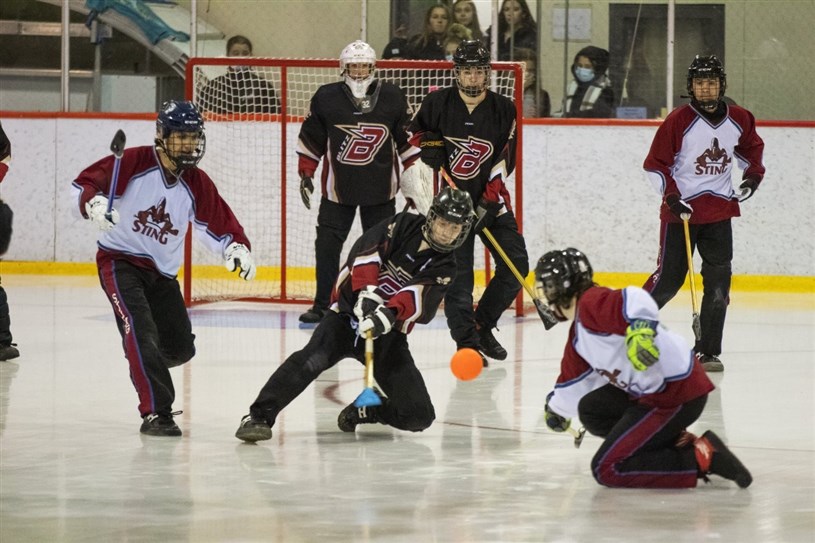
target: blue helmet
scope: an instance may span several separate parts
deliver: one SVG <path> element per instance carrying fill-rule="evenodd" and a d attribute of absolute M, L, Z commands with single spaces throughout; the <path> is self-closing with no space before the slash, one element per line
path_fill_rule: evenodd
<path fill-rule="evenodd" d="M 157 128 L 156 146 L 163 150 L 179 171 L 196 166 L 204 155 L 206 140 L 204 130 L 204 120 L 195 104 L 189 101 L 180 101 L 172 100 L 164 103 L 158 115 L 156 124 Z M 195 133 L 197 137 L 193 146 L 183 144 L 177 141 L 171 141 L 171 136 L 174 132 L 189 133 Z"/>

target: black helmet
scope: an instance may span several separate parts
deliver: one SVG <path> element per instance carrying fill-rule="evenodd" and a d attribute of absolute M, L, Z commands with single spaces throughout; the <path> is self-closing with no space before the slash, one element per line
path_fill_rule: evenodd
<path fill-rule="evenodd" d="M 459 90 L 465 94 L 473 97 L 478 96 L 486 89 L 489 82 L 490 68 L 490 54 L 480 40 L 464 40 L 457 48 L 453 56 L 455 74 Z M 466 68 L 478 68 L 484 70 L 485 76 L 483 84 L 472 86 L 467 86 L 463 85 L 460 76 L 461 70 Z"/>
<path fill-rule="evenodd" d="M 204 155 L 206 140 L 204 132 L 204 121 L 198 109 L 193 102 L 171 100 L 163 104 L 157 118 L 157 127 L 156 146 L 163 150 L 179 171 L 190 168 L 196 165 Z M 194 150 L 190 153 L 175 148 L 169 141 L 169 137 L 174 132 L 192 132 L 197 134 L 197 142 Z"/>
<path fill-rule="evenodd" d="M 442 252 L 449 252 L 461 246 L 469 234 L 473 219 L 473 207 L 470 195 L 465 191 L 450 187 L 446 187 L 436 195 L 428 212 L 426 221 L 422 228 L 424 238 L 433 249 Z M 448 240 L 436 240 L 433 235 L 435 221 L 440 219 L 452 223 L 462 225 L 462 229 L 455 238 Z"/>
<path fill-rule="evenodd" d="M 711 111 L 715 110 L 719 102 L 725 93 L 726 87 L 726 74 L 722 62 L 714 55 L 704 56 L 696 55 L 688 69 L 687 80 L 687 91 L 693 102 L 706 110 Z M 693 91 L 693 78 L 718 78 L 720 83 L 719 92 L 717 99 L 703 102 L 697 100 Z"/>
<path fill-rule="evenodd" d="M 543 296 L 550 304 L 566 307 L 574 295 L 581 293 L 593 285 L 593 270 L 586 256 L 579 250 L 572 248 L 547 252 L 539 259 L 535 271 L 536 288 L 539 296 Z"/>

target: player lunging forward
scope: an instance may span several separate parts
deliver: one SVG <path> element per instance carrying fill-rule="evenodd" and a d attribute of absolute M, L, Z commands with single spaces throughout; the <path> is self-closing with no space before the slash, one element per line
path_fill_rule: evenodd
<path fill-rule="evenodd" d="M 378 422 L 409 431 L 422 431 L 435 420 L 435 411 L 422 377 L 410 353 L 407 337 L 415 324 L 431 321 L 455 273 L 456 264 L 453 252 L 467 236 L 471 225 L 472 203 L 467 192 L 446 188 L 435 199 L 427 215 L 402 212 L 370 229 L 356 241 L 337 280 L 332 305 L 303 349 L 293 353 L 269 378 L 237 430 L 236 437 L 249 442 L 270 439 L 277 415 L 324 371 L 346 358 L 364 359 L 364 342 L 359 336 L 370 330 L 374 336 L 374 377 L 384 394 L 381 406 L 357 408 L 352 403 L 339 413 L 338 424 L 342 431 L 353 432 L 358 424 Z"/>
<path fill-rule="evenodd" d="M 210 250 L 224 257 L 228 270 L 239 268 L 242 279 L 253 280 L 255 269 L 249 243 L 242 227 L 208 175 L 196 166 L 205 152 L 204 121 L 192 102 L 172 101 L 165 104 L 158 115 L 155 145 L 127 148 L 122 156 L 115 193 L 115 206 L 109 219 L 105 217 L 114 163 L 114 156 L 105 157 L 82 171 L 74 182 L 80 213 L 103 231 L 98 240 L 97 264 L 101 285 L 111 303 L 130 369 L 130 376 L 139 398 L 138 408 L 143 420 L 140 433 L 157 436 L 181 436 L 181 431 L 173 419 L 174 388 L 169 369 L 187 362 L 195 355 L 194 336 L 176 276 L 183 256 L 184 240 L 189 224 L 193 224 Z"/>
<path fill-rule="evenodd" d="M 700 314 L 701 335 L 696 339 L 695 350 L 700 354 L 703 367 L 708 371 L 723 371 L 723 364 L 719 358 L 730 288 L 733 247 L 731 219 L 740 215 L 739 202 L 748 199 L 758 187 L 766 171 L 762 162 L 764 143 L 755 131 L 755 119 L 749 111 L 736 105 L 727 105 L 722 100 L 726 87 L 726 75 L 720 61 L 714 56 L 697 56 L 688 69 L 687 88 L 692 102 L 674 110 L 659 127 L 644 165 L 652 184 L 662 194 L 660 244 L 657 269 L 644 286 L 661 308 L 673 298 L 684 282 L 688 271 L 687 253 L 682 219 L 688 218 L 691 248 L 697 248 L 702 258 L 701 272 L 704 285 Z M 734 192 L 731 176 L 736 158 L 744 172 L 738 193 Z"/>
<path fill-rule="evenodd" d="M 314 176 L 320 160 L 325 156 L 321 178 L 322 195 L 317 220 L 315 248 L 316 256 L 316 292 L 312 308 L 300 316 L 303 323 L 318 323 L 328 308 L 332 288 L 338 272 L 342 247 L 352 226 L 358 206 L 363 232 L 394 214 L 399 175 L 399 159 L 406 168 L 416 157 L 417 153 L 408 142 L 405 127 L 411 113 L 404 93 L 395 85 L 375 79 L 376 53 L 370 45 L 358 40 L 344 48 L 340 56 L 340 64 L 344 80 L 321 86 L 312 97 L 309 113 L 301 128 L 297 149 L 299 160 L 300 190 L 304 205 L 310 210 Z"/>
<path fill-rule="evenodd" d="M 459 348 L 475 348 L 490 358 L 505 360 L 508 354 L 491 333 L 501 315 L 509 306 L 521 288 L 514 276 L 481 232 L 486 226 L 522 276 L 528 273 L 528 257 L 524 240 L 518 230 L 505 181 L 515 167 L 516 141 L 515 137 L 516 111 L 512 101 L 489 90 L 490 68 L 490 54 L 477 39 L 461 42 L 454 55 L 456 86 L 432 92 L 425 98 L 410 125 L 411 143 L 421 148 L 421 160 L 434 169 L 444 168 L 458 188 L 466 190 L 477 205 L 478 220 L 472 234 L 456 252 L 458 273 L 445 298 L 445 311 L 452 337 Z M 474 236 L 478 234 L 491 252 L 496 268 L 495 274 L 483 294 L 475 311 L 473 311 L 473 261 Z"/>
<path fill-rule="evenodd" d="M 605 439 L 591 461 L 592 473 L 597 482 L 608 487 L 663 488 L 695 487 L 698 479 L 715 474 L 734 481 L 741 487 L 748 487 L 752 480 L 750 473 L 711 430 L 697 438 L 684 430 L 702 414 L 708 395 L 714 387 L 694 354 L 682 337 L 660 325 L 657 305 L 644 289 L 636 287 L 614 290 L 594 285 L 592 267 L 586 256 L 578 250 L 570 248 L 546 253 L 538 262 L 535 272 L 538 295 L 546 299 L 560 320 L 572 320 L 557 382 L 545 405 L 545 422 L 552 430 L 561 432 L 569 429 L 571 417 L 578 416 L 589 433 Z"/>

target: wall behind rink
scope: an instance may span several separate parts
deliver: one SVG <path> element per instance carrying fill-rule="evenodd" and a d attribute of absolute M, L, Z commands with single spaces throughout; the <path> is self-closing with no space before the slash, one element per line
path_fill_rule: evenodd
<path fill-rule="evenodd" d="M 660 199 L 644 175 L 642 164 L 657 126 L 611 125 L 561 125 L 541 121 L 523 126 L 524 186 L 523 200 L 524 230 L 532 266 L 545 250 L 572 245 L 588 253 L 597 271 L 644 273 L 652 271 L 657 256 L 659 227 L 658 210 Z M 96 228 L 79 216 L 71 188 L 72 179 L 86 166 L 109 153 L 110 138 L 121 127 L 128 135 L 128 146 L 151 144 L 156 126 L 153 120 L 85 118 L 0 118 L 12 145 L 12 161 L 9 173 L 0 187 L 0 194 L 15 210 L 14 234 L 6 261 L 94 262 Z M 742 217 L 734 220 L 734 275 L 815 276 L 815 128 L 758 126 L 765 143 L 765 163 L 768 174 L 756 195 L 742 205 Z M 314 215 L 297 206 L 290 215 L 304 227 L 313 229 Z M 297 183 L 295 153 L 291 144 L 289 152 L 289 183 Z M 251 237 L 253 221 L 269 221 L 264 217 L 244 217 L 236 210 Z M 299 126 L 290 126 L 289 141 L 295 141 Z M 247 152 L 237 144 L 233 153 Z M 207 170 L 207 157 L 201 165 Z"/>

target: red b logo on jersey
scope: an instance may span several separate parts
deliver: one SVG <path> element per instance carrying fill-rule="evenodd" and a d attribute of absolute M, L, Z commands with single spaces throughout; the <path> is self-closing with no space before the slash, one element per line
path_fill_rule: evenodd
<path fill-rule="evenodd" d="M 471 136 L 466 139 L 452 138 L 448 136 L 447 140 L 454 144 L 457 148 L 453 154 L 450 163 L 450 171 L 457 179 L 471 179 L 477 177 L 480 171 L 481 164 L 491 157 L 493 150 L 492 144 L 488 141 L 476 138 Z"/>
<path fill-rule="evenodd" d="M 369 164 L 374 158 L 383 145 L 389 138 L 389 130 L 385 125 L 361 123 L 357 125 L 336 125 L 340 129 L 345 131 L 348 135 L 341 144 L 337 154 L 337 160 L 341 163 L 358 166 Z"/>

